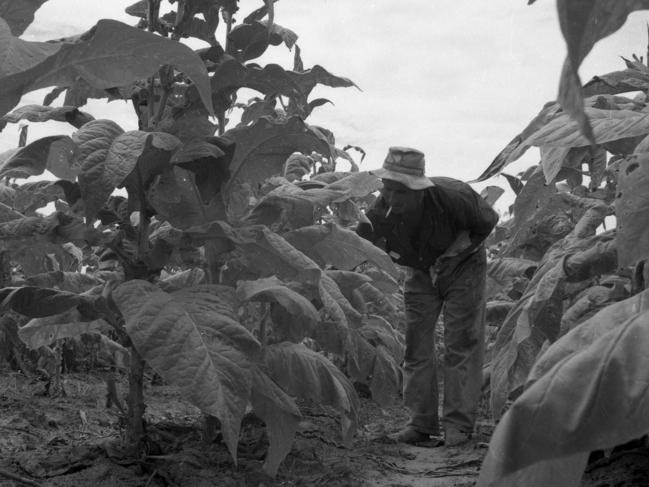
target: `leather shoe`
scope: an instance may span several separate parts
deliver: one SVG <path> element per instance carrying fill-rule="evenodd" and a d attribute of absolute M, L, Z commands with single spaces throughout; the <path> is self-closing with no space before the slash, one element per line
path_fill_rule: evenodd
<path fill-rule="evenodd" d="M 449 446 L 451 447 L 456 446 L 460 446 L 468 442 L 471 438 L 471 434 L 460 430 L 455 428 L 445 428 L 445 446 Z"/>

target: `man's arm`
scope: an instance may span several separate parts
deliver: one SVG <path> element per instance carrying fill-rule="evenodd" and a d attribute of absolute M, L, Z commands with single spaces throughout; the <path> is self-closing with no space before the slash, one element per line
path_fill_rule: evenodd
<path fill-rule="evenodd" d="M 497 223 L 498 215 L 488 203 L 468 186 L 466 191 L 449 201 L 449 211 L 452 211 L 457 220 L 459 231 L 454 241 L 442 255 L 438 257 L 434 267 L 437 273 L 446 273 L 451 271 L 480 246 L 489 235 Z"/>

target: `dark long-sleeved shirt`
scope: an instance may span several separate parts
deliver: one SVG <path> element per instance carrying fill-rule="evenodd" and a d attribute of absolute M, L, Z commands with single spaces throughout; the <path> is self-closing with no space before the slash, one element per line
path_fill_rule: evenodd
<path fill-rule="evenodd" d="M 393 214 L 385 218 L 388 206 L 384 199 L 379 197 L 373 207 L 365 213 L 372 224 L 360 223 L 357 228 L 357 234 L 375 243 L 385 238 L 385 249 L 398 264 L 421 269 L 428 269 L 451 245 L 461 231 L 467 231 L 473 247 L 481 244 L 488 236 L 498 221 L 498 215 L 485 200 L 466 183 L 455 179 L 443 177 L 433 177 L 434 187 L 425 189 L 419 222 L 416 218 L 403 219 L 400 215 Z"/>

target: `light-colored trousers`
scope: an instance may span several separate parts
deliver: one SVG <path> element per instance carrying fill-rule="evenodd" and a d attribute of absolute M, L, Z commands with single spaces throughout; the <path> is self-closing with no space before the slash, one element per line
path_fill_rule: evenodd
<path fill-rule="evenodd" d="M 439 315 L 443 311 L 444 335 L 444 359 L 441 365 L 444 385 L 441 424 L 444 428 L 452 427 L 466 433 L 472 433 L 475 424 L 481 391 L 484 352 L 486 255 L 483 247 L 463 261 L 449 276 L 440 276 L 434 284 L 428 272 L 411 268 L 404 287 L 406 329 L 406 352 L 403 366 L 404 378 L 404 403 L 410 411 L 411 417 L 409 425 L 419 431 L 435 435 L 440 433 L 438 378 L 437 373 L 438 361 L 435 350 L 435 330 Z"/>

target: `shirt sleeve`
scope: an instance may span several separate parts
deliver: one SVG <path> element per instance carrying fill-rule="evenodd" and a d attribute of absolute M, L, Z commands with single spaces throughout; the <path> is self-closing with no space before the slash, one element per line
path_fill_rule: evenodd
<path fill-rule="evenodd" d="M 467 230 L 473 243 L 478 244 L 485 240 L 489 235 L 498 222 L 498 215 L 494 209 L 476 192 L 467 183 L 462 183 L 462 186 L 456 191 L 449 191 L 445 202 L 449 210 L 455 218 L 458 230 Z"/>

